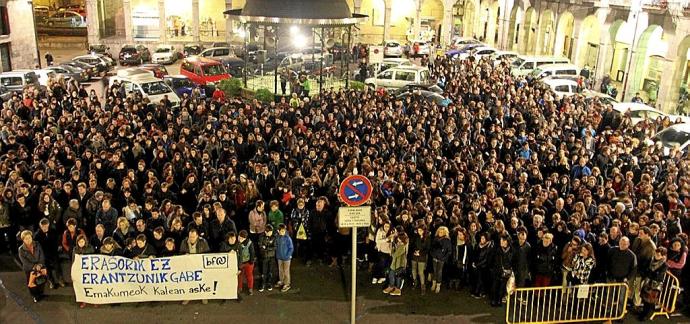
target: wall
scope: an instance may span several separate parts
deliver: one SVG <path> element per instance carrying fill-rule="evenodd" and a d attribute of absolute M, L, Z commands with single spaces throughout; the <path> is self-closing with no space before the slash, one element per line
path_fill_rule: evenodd
<path fill-rule="evenodd" d="M 8 10 L 10 25 L 10 36 L 0 36 L 0 43 L 10 43 L 12 69 L 34 69 L 38 62 L 35 32 L 31 5 L 27 1 L 21 0 L 8 1 L 6 0 L 0 0 L 0 5 L 6 5 Z"/>

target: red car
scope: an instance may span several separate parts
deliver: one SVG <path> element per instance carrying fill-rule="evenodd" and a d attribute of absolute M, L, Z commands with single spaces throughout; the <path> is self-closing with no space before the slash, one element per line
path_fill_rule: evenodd
<path fill-rule="evenodd" d="M 206 58 L 200 57 L 192 57 L 184 59 L 179 70 L 181 74 L 188 77 L 193 83 L 204 86 L 209 85 L 210 82 L 214 84 L 222 80 L 231 78 L 231 75 L 227 71 L 221 62 Z"/>
<path fill-rule="evenodd" d="M 163 65 L 157 64 L 143 64 L 138 67 L 142 69 L 153 72 L 154 76 L 157 78 L 163 79 L 164 76 L 168 75 L 168 71 L 167 70 Z"/>

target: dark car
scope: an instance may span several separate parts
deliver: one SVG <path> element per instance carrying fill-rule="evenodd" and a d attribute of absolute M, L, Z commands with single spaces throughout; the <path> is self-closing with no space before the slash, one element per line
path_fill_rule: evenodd
<path fill-rule="evenodd" d="M 119 61 L 120 65 L 138 65 L 142 64 L 151 60 L 151 54 L 148 48 L 140 44 L 135 45 L 127 45 L 123 46 L 119 53 Z"/>
<path fill-rule="evenodd" d="M 81 68 L 68 65 L 61 65 L 57 66 L 51 66 L 44 68 L 53 71 L 57 74 L 61 74 L 66 78 L 72 78 L 79 82 L 84 82 L 89 81 L 90 77 L 86 71 Z"/>
<path fill-rule="evenodd" d="M 245 62 L 243 59 L 236 57 L 232 58 L 229 58 L 223 61 L 223 63 L 228 73 L 233 77 L 242 77 L 244 73 Z"/>
<path fill-rule="evenodd" d="M 83 70 L 87 73 L 88 77 L 87 81 L 88 80 L 91 80 L 93 77 L 98 75 L 98 71 L 96 67 L 96 66 L 86 63 L 78 61 L 68 61 L 63 63 L 60 65 L 64 65 L 79 68 Z"/>
<path fill-rule="evenodd" d="M 186 44 L 183 49 L 183 53 L 185 57 L 187 57 L 195 55 L 199 55 L 204 49 L 203 45 L 197 44 Z"/>
<path fill-rule="evenodd" d="M 166 84 L 171 87 L 180 98 L 182 98 L 184 94 L 191 96 L 193 90 L 198 87 L 201 93 L 201 97 L 205 98 L 206 96 L 204 87 L 200 87 L 192 82 L 189 78 L 183 75 L 166 75 L 163 79 Z"/>
<path fill-rule="evenodd" d="M 164 78 L 164 76 L 168 75 L 168 72 L 164 65 L 158 64 L 143 64 L 138 67 L 140 68 L 149 71 L 153 72 L 154 76 L 157 78 Z"/>
<path fill-rule="evenodd" d="M 94 54 L 99 54 L 104 55 L 112 59 L 114 58 L 110 52 L 110 48 L 106 45 L 102 44 L 91 44 L 90 43 L 89 48 L 87 53 Z"/>

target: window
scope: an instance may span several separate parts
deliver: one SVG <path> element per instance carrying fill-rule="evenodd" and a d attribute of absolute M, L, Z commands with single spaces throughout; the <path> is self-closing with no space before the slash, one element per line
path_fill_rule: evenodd
<path fill-rule="evenodd" d="M 429 72 L 427 71 L 422 71 L 420 74 L 420 82 L 422 83 L 426 83 L 429 79 Z"/>
<path fill-rule="evenodd" d="M 204 57 L 208 57 L 212 55 L 212 51 L 205 51 L 201 53 L 201 56 Z"/>
<path fill-rule="evenodd" d="M 216 49 L 214 52 L 214 56 L 228 56 L 229 54 L 229 49 Z"/>
<path fill-rule="evenodd" d="M 203 67 L 204 75 L 207 76 L 212 76 L 221 75 L 226 73 L 222 65 L 218 64 L 219 65 L 207 65 Z"/>
<path fill-rule="evenodd" d="M 392 79 L 393 75 L 393 72 L 391 71 L 385 71 L 380 74 L 379 74 L 377 78 L 380 79 Z"/>
<path fill-rule="evenodd" d="M 165 85 L 165 83 L 161 81 L 156 81 L 158 82 L 153 82 L 141 84 L 141 87 L 144 92 L 145 93 L 149 95 L 159 95 L 171 92 L 167 85 Z"/>
<path fill-rule="evenodd" d="M 558 75 L 577 75 L 577 71 L 575 70 L 557 70 L 556 73 Z"/>
<path fill-rule="evenodd" d="M 570 90 L 568 85 L 560 85 L 555 87 L 555 91 L 560 92 L 569 92 L 569 90 Z"/>
<path fill-rule="evenodd" d="M 534 66 L 534 62 L 528 62 L 524 65 L 523 69 L 534 69 L 535 65 Z"/>
<path fill-rule="evenodd" d="M 10 27 L 8 15 L 8 11 L 6 6 L 1 6 L 0 9 L 0 34 L 5 35 L 9 35 L 10 33 Z"/>
<path fill-rule="evenodd" d="M 186 71 L 193 72 L 194 68 L 192 64 L 188 62 L 184 62 L 181 67 L 181 69 Z"/>
<path fill-rule="evenodd" d="M 3 86 L 21 86 L 23 85 L 21 77 L 6 77 L 1 79 L 1 82 Z"/>
<path fill-rule="evenodd" d="M 415 72 L 405 71 L 397 71 L 395 77 L 396 80 L 403 81 L 414 81 L 415 79 Z"/>

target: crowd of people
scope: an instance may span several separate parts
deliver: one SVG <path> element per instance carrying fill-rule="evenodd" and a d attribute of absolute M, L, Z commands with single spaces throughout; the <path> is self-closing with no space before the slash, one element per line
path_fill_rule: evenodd
<path fill-rule="evenodd" d="M 45 93 L 32 88 L 2 104 L 0 124 L 0 229 L 6 249 L 18 254 L 30 284 L 35 269 L 47 272 L 49 286 L 60 287 L 68 280 L 60 265 L 69 264 L 74 253 L 100 253 L 134 258 L 238 250 L 241 282 L 246 280 L 249 294 L 254 293 L 254 276 L 260 278 L 259 291 L 276 287 L 289 290 L 291 254 L 309 266 L 323 262 L 337 268 L 347 256 L 350 229 L 337 227 L 338 187 L 342 178 L 354 174 L 366 175 L 375 186 L 371 227 L 356 230 L 362 266 L 370 271 L 372 285 L 380 285 L 385 294 L 422 293 L 463 289 L 497 307 L 504 302 L 507 282 L 514 280 L 518 288 L 601 282 L 625 282 L 630 286 L 633 304 L 642 318 L 649 315 L 666 269 L 678 277 L 684 286 L 690 281 L 685 267 L 690 219 L 690 183 L 687 157 L 675 147 L 666 155 L 662 146 L 647 143 L 654 133 L 674 122 L 667 118 L 634 123 L 598 100 L 576 96 L 559 99 L 541 82 L 511 75 L 509 61 L 495 65 L 490 59 L 453 61 L 439 57 L 428 64 L 450 105 L 441 107 L 416 92 L 404 100 L 373 90 L 325 90 L 308 98 L 265 103 L 234 98 L 208 99 L 185 95 L 179 108 L 167 101 L 150 102 L 114 83 L 102 96 L 55 81 Z"/>

